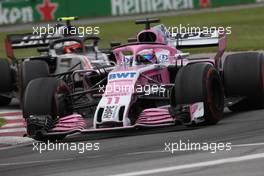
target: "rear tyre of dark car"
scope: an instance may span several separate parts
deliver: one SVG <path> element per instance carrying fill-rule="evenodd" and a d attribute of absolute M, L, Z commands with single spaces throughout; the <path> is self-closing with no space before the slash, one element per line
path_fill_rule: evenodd
<path fill-rule="evenodd" d="M 242 97 L 242 101 L 240 101 L 228 107 L 232 111 L 242 111 L 263 108 L 264 102 L 264 55 L 260 53 L 254 52 L 247 53 L 243 53 L 233 54 L 226 57 L 224 64 L 224 68 L 223 72 L 225 92 L 227 97 Z"/>
<path fill-rule="evenodd" d="M 37 78 L 48 77 L 49 75 L 49 69 L 48 65 L 45 61 L 35 60 L 26 61 L 22 62 L 20 69 L 20 99 L 23 100 L 23 98 L 24 92 L 29 82 Z"/>
<path fill-rule="evenodd" d="M 13 81 L 12 76 L 12 70 L 8 61 L 9 60 L 4 59 L 0 59 L 0 73 L 1 77 L 0 86 L 0 93 L 4 93 L 11 92 L 12 90 Z M 12 98 L 7 97 L 3 96 L 0 96 L 0 106 L 4 106 L 9 105 L 12 99 Z"/>
<path fill-rule="evenodd" d="M 2 96 L 0 96 L 0 106 L 6 106 L 10 104 L 12 100 L 13 99 L 8 97 Z"/>
<path fill-rule="evenodd" d="M 218 72 L 212 65 L 204 63 L 197 63 L 195 64 L 188 65 L 180 69 L 176 77 L 175 81 L 174 92 L 171 97 L 172 106 L 178 105 L 191 104 L 199 102 L 204 102 L 204 117 L 205 121 L 201 124 L 208 125 L 216 124 L 220 120 L 223 114 L 224 104 L 224 93 L 221 78 Z"/>
<path fill-rule="evenodd" d="M 72 113 L 68 105 L 67 95 L 69 92 L 67 85 L 61 80 L 54 78 L 38 78 L 31 81 L 28 85 L 25 91 L 23 103 L 23 113 L 24 117 L 27 121 L 27 131 L 29 135 L 38 140 L 44 140 L 41 134 L 51 129 L 58 119 L 59 118 Z"/>

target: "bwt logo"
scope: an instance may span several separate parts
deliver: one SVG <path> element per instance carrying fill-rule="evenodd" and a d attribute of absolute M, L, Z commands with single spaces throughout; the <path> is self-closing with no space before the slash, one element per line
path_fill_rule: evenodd
<path fill-rule="evenodd" d="M 118 79 L 119 79 L 134 78 L 136 74 L 135 72 L 126 72 L 122 73 L 113 73 L 109 75 L 109 80 Z"/>

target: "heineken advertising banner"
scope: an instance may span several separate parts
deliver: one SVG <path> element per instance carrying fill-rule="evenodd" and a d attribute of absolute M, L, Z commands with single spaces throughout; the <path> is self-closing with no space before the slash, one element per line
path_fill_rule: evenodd
<path fill-rule="evenodd" d="M 217 7 L 230 5 L 245 4 L 263 2 L 264 0 L 111 0 L 112 9 L 111 14 L 115 16 L 116 15 L 127 15 L 143 13 L 160 12 L 165 11 L 169 11 L 187 9 L 196 8 Z"/>
<path fill-rule="evenodd" d="M 146 13 L 173 11 L 196 8 L 218 7 L 220 6 L 240 4 L 263 2 L 264 0 L 196 0 L 73 0 L 10 0 L 6 1 L 0 1 L 0 25 L 8 24 L 21 23 L 25 23 L 39 21 L 50 21 L 62 16 L 75 16 L 84 17 L 107 16 L 111 16 L 128 15 Z"/>
<path fill-rule="evenodd" d="M 194 6 L 200 8 L 198 7 L 202 8 L 211 7 L 216 7 L 232 5 L 245 4 L 255 3 L 259 1 L 260 0 L 193 0 L 194 4 Z"/>
<path fill-rule="evenodd" d="M 144 13 L 159 12 L 164 11 L 184 9 L 188 9 L 193 8 L 193 0 L 113 0 L 111 1 L 112 9 L 112 15 L 126 15 Z"/>

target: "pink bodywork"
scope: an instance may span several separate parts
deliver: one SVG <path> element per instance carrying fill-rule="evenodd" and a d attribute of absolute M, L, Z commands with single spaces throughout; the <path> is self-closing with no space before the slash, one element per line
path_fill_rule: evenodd
<path fill-rule="evenodd" d="M 61 118 L 58 123 L 50 132 L 62 132 L 73 131 L 85 133 L 88 132 L 98 131 L 117 130 L 128 129 L 143 126 L 162 126 L 171 125 L 175 124 L 175 118 L 170 115 L 168 108 L 161 107 L 155 108 L 145 109 L 139 116 L 136 122 L 133 126 L 120 127 L 110 128 L 94 129 L 83 119 L 81 115 L 75 114 Z M 164 49 L 170 51 L 169 57 L 168 64 L 175 64 L 179 66 L 183 65 L 184 66 L 192 63 L 203 62 L 207 62 L 213 64 L 218 70 L 220 59 L 225 51 L 226 43 L 226 37 L 222 35 L 219 39 L 218 53 L 214 57 L 202 59 L 177 59 L 175 54 L 178 54 L 178 50 L 174 47 L 165 44 L 165 39 L 159 32 L 155 30 L 149 29 L 150 30 L 145 30 L 139 33 L 138 36 L 144 32 L 152 32 L 156 34 L 156 44 L 148 44 L 144 43 L 140 44 L 130 44 L 119 47 L 114 50 L 114 53 L 116 58 L 117 66 L 113 72 L 136 71 L 143 66 L 138 66 L 126 67 L 121 65 L 122 52 L 127 51 L 132 51 L 133 55 L 132 59 L 135 59 L 137 53 L 145 49 Z M 159 73 L 162 76 L 163 84 L 169 84 L 170 82 L 169 73 L 166 67 L 164 69 L 158 70 L 147 70 L 143 75 L 152 76 Z M 192 120 L 192 114 L 196 111 L 197 107 L 196 105 L 190 105 L 190 117 Z M 143 85 L 147 84 L 147 80 L 142 77 L 140 77 L 138 81 Z M 121 81 L 116 84 L 126 84 Z"/>
<path fill-rule="evenodd" d="M 84 119 L 81 115 L 77 114 L 73 114 L 59 119 L 59 121 L 53 129 L 51 129 L 52 132 L 56 132 L 58 131 L 62 132 L 66 131 L 79 130 L 85 129 L 87 125 L 87 121 L 84 120 Z"/>
<path fill-rule="evenodd" d="M 176 48 L 171 47 L 167 45 L 159 44 L 154 44 L 156 45 L 150 44 L 137 44 L 133 45 L 129 45 L 118 48 L 114 50 L 114 52 L 116 59 L 117 65 L 121 65 L 121 58 L 120 53 L 124 52 L 125 51 L 132 51 L 133 53 L 133 59 L 137 58 L 136 57 L 136 54 L 145 49 L 165 49 L 169 51 L 170 51 L 169 63 L 173 64 L 174 62 L 175 64 L 175 56 L 177 53 L 177 52 Z"/>
<path fill-rule="evenodd" d="M 137 121 L 136 122 L 137 125 L 156 125 L 169 124 L 173 124 L 175 123 L 175 119 L 171 116 L 168 109 L 166 108 L 152 108 L 148 109 L 145 109 L 140 115 Z"/>

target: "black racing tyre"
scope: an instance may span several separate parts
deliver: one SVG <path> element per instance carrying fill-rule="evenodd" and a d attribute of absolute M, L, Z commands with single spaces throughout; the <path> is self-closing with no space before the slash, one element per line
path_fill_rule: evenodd
<path fill-rule="evenodd" d="M 49 69 L 48 65 L 45 61 L 35 60 L 28 60 L 30 61 L 26 61 L 22 62 L 20 69 L 20 98 L 22 101 L 24 92 L 29 82 L 37 78 L 48 77 L 49 75 Z"/>
<path fill-rule="evenodd" d="M 204 63 L 198 63 L 194 64 L 188 65 L 180 69 L 176 76 L 174 90 L 174 94 L 171 95 L 172 100 L 171 102 L 177 105 L 188 104 L 199 102 L 204 102 L 204 116 L 205 120 L 204 125 L 209 125 L 216 124 L 221 118 L 223 114 L 224 104 L 224 92 L 222 83 L 221 78 L 218 72 L 212 65 Z"/>
<path fill-rule="evenodd" d="M 241 53 L 229 55 L 225 59 L 223 71 L 224 83 L 225 92 L 227 97 L 244 97 L 243 100 L 233 105 L 228 107 L 232 111 L 238 111 L 251 110 L 256 109 L 263 108 L 264 102 L 264 55 L 260 53 L 254 52 L 250 52 L 248 53 Z"/>
<path fill-rule="evenodd" d="M 0 97 L 0 106 L 5 106 L 9 105 L 12 99 L 12 98 L 1 96 Z"/>
<path fill-rule="evenodd" d="M 8 61 L 9 60 L 4 59 L 0 59 L 0 73 L 1 77 L 0 86 L 0 92 L 6 92 L 11 91 L 12 87 L 12 81 L 13 83 L 12 74 L 12 70 Z"/>
<path fill-rule="evenodd" d="M 1 77 L 0 86 L 0 92 L 2 92 L 3 93 L 12 91 L 13 80 L 12 77 L 12 70 L 8 61 L 9 60 L 4 59 L 0 59 L 0 73 Z M 0 96 L 0 106 L 4 106 L 9 105 L 12 99 L 13 98 L 3 97 L 5 96 Z"/>
<path fill-rule="evenodd" d="M 67 101 L 66 95 L 70 92 L 66 84 L 61 80 L 54 78 L 50 77 L 48 78 L 38 78 L 31 81 L 28 85 L 25 91 L 23 102 L 23 115 L 27 122 L 27 134 L 36 140 L 42 141 L 49 140 L 61 140 L 64 136 L 51 136 L 47 137 L 42 134 L 50 130 L 56 123 L 58 118 L 71 114 L 72 112 L 69 107 L 69 101 Z"/>
<path fill-rule="evenodd" d="M 59 80 L 55 78 L 49 77 L 51 78 L 38 78 L 31 81 L 28 85 L 25 91 L 23 103 L 23 112 L 24 118 L 27 118 L 31 116 L 29 115 L 49 115 L 55 119 L 55 118 L 64 116 L 70 114 L 71 112 L 69 108 L 67 99 L 65 95 L 69 94 L 69 89 L 66 84 L 61 80 Z"/>
<path fill-rule="evenodd" d="M 9 64 L 8 60 L 4 59 L 0 59 L 0 73 L 1 77 L 0 86 L 0 92 L 7 92 L 12 90 L 13 79 L 12 78 L 12 70 Z"/>

